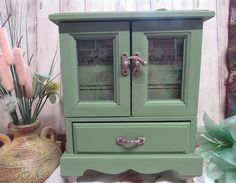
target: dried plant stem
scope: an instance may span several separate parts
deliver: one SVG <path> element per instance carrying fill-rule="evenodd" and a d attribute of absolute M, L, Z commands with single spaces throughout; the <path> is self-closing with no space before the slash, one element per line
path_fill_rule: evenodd
<path fill-rule="evenodd" d="M 7 18 L 2 25 L 3 28 L 5 25 L 8 21 L 11 16 L 11 13 L 10 16 L 9 14 Z"/>
<path fill-rule="evenodd" d="M 37 118 L 41 111 L 43 107 L 48 99 L 50 95 L 51 94 L 47 94 L 45 100 L 44 101 L 39 108 L 37 112 L 35 117 Z"/>
<path fill-rule="evenodd" d="M 13 35 L 12 26 L 12 22 L 11 21 L 7 21 L 8 23 L 10 34 L 11 41 L 12 47 L 14 45 L 13 40 L 14 40 Z M 5 0 L 5 6 L 7 15 L 11 14 L 9 12 L 9 10 L 7 0 Z"/>
<path fill-rule="evenodd" d="M 15 80 L 15 76 L 14 71 L 12 66 L 10 66 L 10 70 L 12 75 L 14 87 L 15 89 L 15 94 L 17 99 L 18 97 L 19 94 L 18 93 L 17 86 Z M 17 101 L 18 108 L 22 116 L 22 111 L 19 103 Z M 16 124 L 19 124 L 19 120 L 13 122 Z"/>
<path fill-rule="evenodd" d="M 1 94 L 6 95 L 8 94 L 4 87 L 3 87 L 1 83 L 0 84 L 0 90 Z"/>
<path fill-rule="evenodd" d="M 57 59 L 56 58 L 58 54 L 58 49 L 59 51 L 58 46 L 57 44 L 57 47 L 55 51 L 54 58 L 53 56 L 53 61 L 50 68 L 49 73 L 49 77 L 51 75 L 55 66 Z M 48 78 L 47 82 L 49 80 Z"/>
<path fill-rule="evenodd" d="M 38 89 L 38 83 L 37 81 L 36 86 L 32 97 L 34 101 L 35 97 L 36 99 L 36 93 Z"/>
<path fill-rule="evenodd" d="M 0 98 L 2 99 L 4 95 L 1 89 L 0 90 Z"/>
<path fill-rule="evenodd" d="M 30 58 L 29 57 L 28 65 L 29 67 L 31 63 L 34 55 L 32 54 Z"/>
<path fill-rule="evenodd" d="M 11 112 L 10 111 L 10 115 L 15 125 L 19 125 L 19 121 L 18 116 L 16 110 L 15 110 Z"/>
<path fill-rule="evenodd" d="M 26 118 L 27 118 L 26 122 L 29 124 L 31 120 L 31 114 L 29 108 L 29 99 L 25 97 L 24 98 L 23 96 L 25 106 Z M 23 90 L 24 96 L 26 96 L 26 91 L 24 86 L 23 85 Z"/>
<path fill-rule="evenodd" d="M 16 73 L 16 69 L 14 65 L 11 66 L 11 71 L 14 82 L 15 92 L 16 92 L 16 96 L 19 100 L 18 105 L 19 110 L 21 114 L 22 119 L 26 124 L 30 123 L 31 119 L 31 117 L 29 113 L 28 106 L 29 106 L 28 101 L 28 99 L 24 96 L 26 96 L 24 87 L 23 88 L 24 91 L 22 92 L 21 86 L 20 86 L 17 74 Z"/>
<path fill-rule="evenodd" d="M 36 107 L 34 111 L 33 117 L 31 118 L 36 119 L 37 119 L 38 115 L 38 112 L 41 107 L 42 102 L 44 97 L 44 95 L 43 93 L 40 97 L 39 95 L 39 99 L 36 105 Z"/>
<path fill-rule="evenodd" d="M 23 35 L 22 35 L 17 43 L 17 47 L 19 48 L 21 43 L 22 37 L 23 39 Z"/>

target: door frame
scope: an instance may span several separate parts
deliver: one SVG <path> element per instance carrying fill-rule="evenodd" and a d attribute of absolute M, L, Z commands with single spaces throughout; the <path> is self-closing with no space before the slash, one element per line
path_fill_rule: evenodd
<path fill-rule="evenodd" d="M 139 21 L 133 22 L 132 27 L 132 52 L 139 52 L 144 59 L 148 61 L 148 42 L 147 35 L 162 36 L 185 36 L 185 58 L 183 63 L 182 88 L 182 92 L 181 100 L 174 99 L 168 100 L 148 100 L 147 96 L 148 76 L 148 65 L 142 67 L 142 74 L 138 77 L 133 76 L 132 85 L 132 116 L 169 116 L 192 115 L 196 115 L 197 113 L 198 92 L 199 88 L 200 67 L 201 51 L 201 40 L 202 32 L 199 20 L 196 22 L 198 26 L 194 25 L 194 21 L 192 22 L 187 22 L 186 26 L 182 21 L 182 26 L 180 25 L 175 27 L 179 20 L 166 20 L 166 22 L 153 21 L 147 22 Z"/>
<path fill-rule="evenodd" d="M 128 22 L 121 22 L 114 24 L 114 22 L 94 22 L 92 23 L 85 22 L 81 23 L 69 23 L 62 27 L 60 31 L 61 53 L 61 58 L 63 86 L 63 91 L 65 115 L 67 117 L 76 117 L 115 116 L 130 116 L 130 77 L 123 77 L 121 74 L 121 66 L 120 55 L 125 51 L 130 50 L 130 45 L 126 43 L 128 42 L 130 37 L 129 27 L 130 27 Z M 100 101 L 80 101 L 79 96 L 79 88 L 77 56 L 76 41 L 76 37 L 82 36 L 84 38 L 85 35 L 96 36 L 109 36 L 113 35 L 115 40 L 114 53 L 113 69 L 114 73 L 114 90 L 116 90 L 116 101 L 109 101 L 104 100 Z"/>

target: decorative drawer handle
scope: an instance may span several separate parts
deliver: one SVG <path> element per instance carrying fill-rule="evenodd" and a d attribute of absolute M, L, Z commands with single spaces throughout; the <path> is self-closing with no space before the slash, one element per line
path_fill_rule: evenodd
<path fill-rule="evenodd" d="M 116 139 L 116 143 L 119 145 L 141 145 L 145 143 L 145 137 L 138 137 L 134 140 L 128 140 L 124 137 L 120 136 L 122 137 L 117 137 Z"/>

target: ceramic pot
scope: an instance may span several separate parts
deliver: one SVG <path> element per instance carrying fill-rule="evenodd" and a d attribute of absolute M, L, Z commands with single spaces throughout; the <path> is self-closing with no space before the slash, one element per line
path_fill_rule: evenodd
<path fill-rule="evenodd" d="M 61 155 L 61 150 L 56 144 L 56 134 L 55 130 L 51 127 L 44 127 L 41 132 L 40 136 L 36 133 L 40 125 L 40 121 L 36 121 L 38 122 L 28 125 L 15 126 L 12 122 L 8 125 L 9 131 L 13 134 L 14 138 L 12 142 L 7 135 L 0 134 L 0 140 L 3 144 L 0 149 L 0 183 L 43 183 L 59 164 L 59 160 Z"/>

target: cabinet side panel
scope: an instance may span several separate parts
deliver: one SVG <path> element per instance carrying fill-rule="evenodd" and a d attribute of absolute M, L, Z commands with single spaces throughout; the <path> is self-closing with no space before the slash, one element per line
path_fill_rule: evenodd
<path fill-rule="evenodd" d="M 74 150 L 72 149 L 74 149 L 73 144 L 73 131 L 72 124 L 72 120 L 68 119 L 65 119 L 66 135 L 66 152 L 69 154 L 73 153 Z"/>
<path fill-rule="evenodd" d="M 191 129 L 190 136 L 190 142 L 189 140 L 190 144 L 189 149 L 190 149 L 190 153 L 194 153 L 196 145 L 197 145 L 196 143 L 196 139 L 197 125 L 197 117 L 193 117 L 192 122 L 191 120 L 191 124 L 190 131 Z"/>

